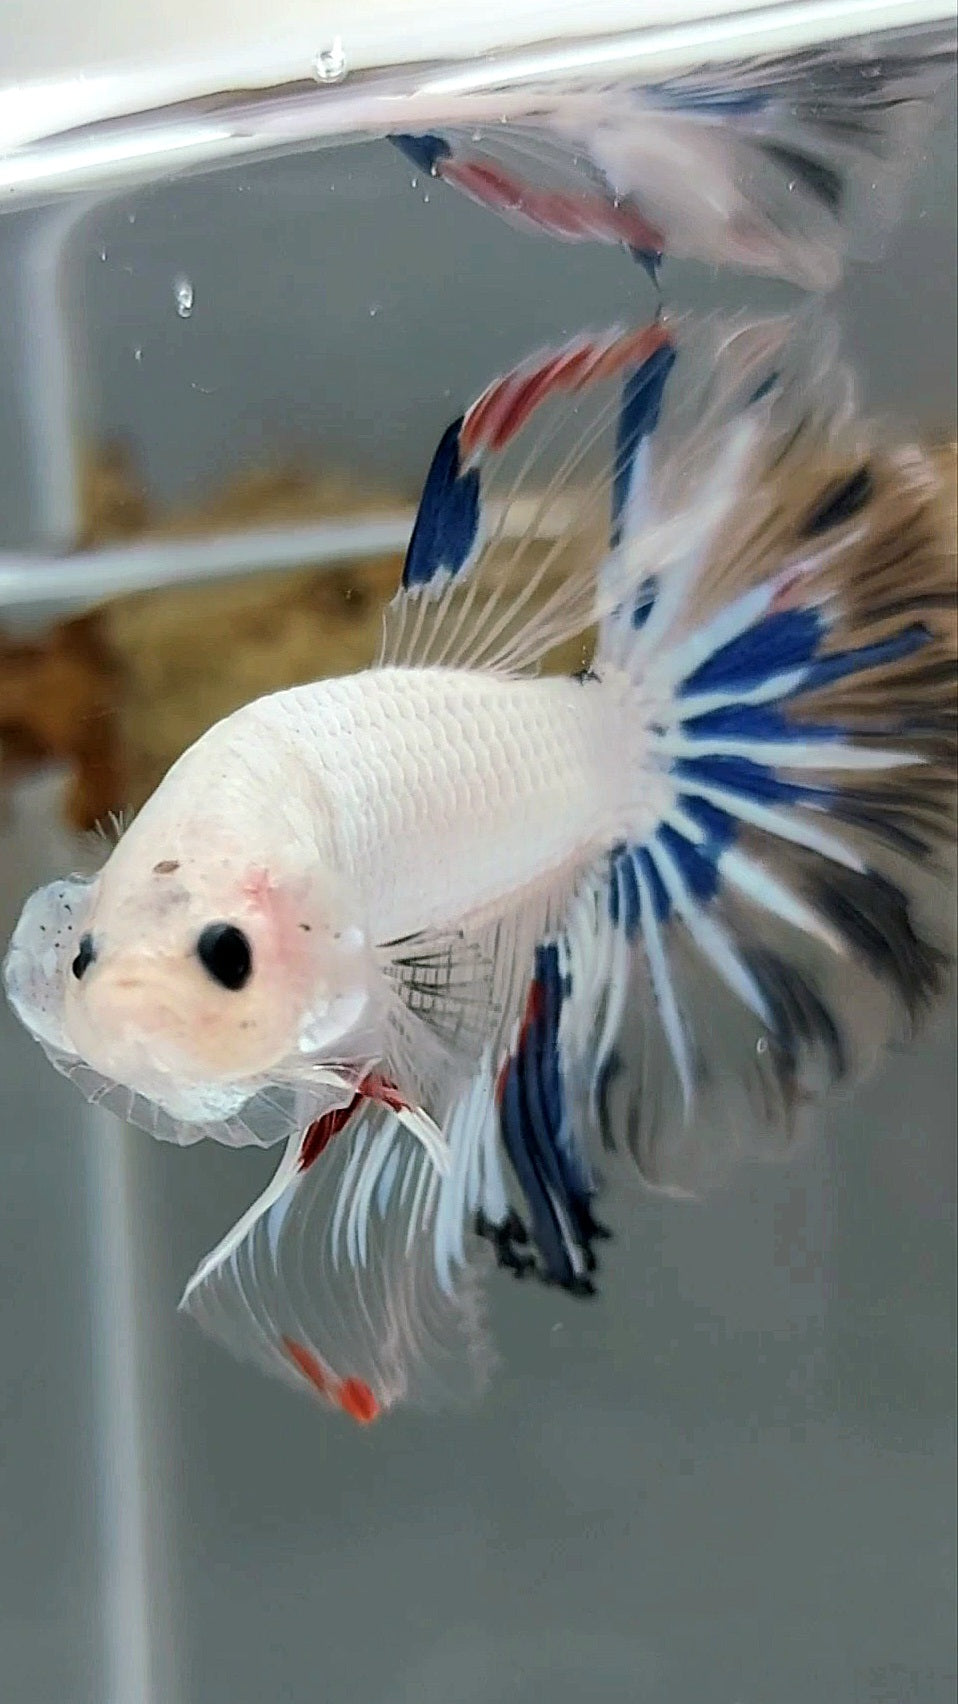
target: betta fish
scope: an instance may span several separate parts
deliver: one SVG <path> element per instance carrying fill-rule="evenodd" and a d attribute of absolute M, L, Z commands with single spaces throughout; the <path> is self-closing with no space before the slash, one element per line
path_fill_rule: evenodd
<path fill-rule="evenodd" d="M 783 279 L 812 290 L 829 290 L 840 280 L 847 258 L 873 257 L 899 214 L 904 190 L 929 132 L 936 95 L 954 75 L 954 28 L 947 24 L 907 40 L 857 39 L 780 55 L 708 64 L 667 77 L 582 69 L 560 84 L 541 79 L 497 91 L 492 122 L 485 115 L 490 98 L 462 91 L 457 113 L 446 121 L 440 97 L 431 128 L 390 137 L 412 164 L 519 227 L 568 242 L 592 241 L 622 246 L 655 278 L 663 258 L 685 259 Z"/>
<path fill-rule="evenodd" d="M 93 1100 L 176 1142 L 286 1143 L 273 1181 L 189 1280 L 181 1306 L 232 1350 L 365 1423 L 393 1405 L 470 1390 L 488 1365 L 477 1285 L 484 1259 L 584 1296 L 594 1291 L 602 1227 L 594 1210 L 605 1149 L 619 1148 L 651 1186 L 684 1188 L 693 1130 L 705 1157 L 724 1140 L 770 1153 L 832 1087 L 859 1079 L 887 1041 L 914 1027 L 945 990 L 949 961 L 940 926 L 954 820 L 955 559 L 939 465 L 921 449 L 889 446 L 863 415 L 832 330 L 816 317 L 656 322 L 572 339 L 498 377 L 444 433 L 430 467 L 376 668 L 262 697 L 213 726 L 174 765 L 93 878 L 56 881 L 28 899 L 4 963 L 8 999 L 54 1063 Z M 542 672 L 553 652 L 582 636 L 582 669 L 574 675 Z"/>

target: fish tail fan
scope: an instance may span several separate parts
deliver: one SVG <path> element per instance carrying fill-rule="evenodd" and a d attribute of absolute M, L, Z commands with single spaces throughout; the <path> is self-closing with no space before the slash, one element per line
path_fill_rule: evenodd
<path fill-rule="evenodd" d="M 945 989 L 950 953 L 943 896 L 953 878 L 956 748 L 956 572 L 953 494 L 941 459 L 917 447 L 889 447 L 862 415 L 832 332 L 815 316 L 685 328 L 653 430 L 630 448 L 628 381 L 621 409 L 619 539 L 602 572 L 595 690 L 609 690 L 630 801 L 620 836 L 576 901 L 567 929 L 569 985 L 560 1028 L 568 1089 L 612 1138 L 623 1116 L 640 1169 L 655 1183 L 688 1182 L 687 1160 L 717 1151 L 721 1128 L 732 1147 L 768 1153 L 825 1089 L 861 1075 L 887 1042 L 912 1030 Z M 612 1118 L 615 1079 L 626 1106 Z"/>

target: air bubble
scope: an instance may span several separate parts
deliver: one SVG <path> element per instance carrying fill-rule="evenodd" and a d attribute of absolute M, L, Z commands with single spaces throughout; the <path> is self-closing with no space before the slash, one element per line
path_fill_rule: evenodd
<path fill-rule="evenodd" d="M 189 318 L 192 313 L 194 305 L 194 289 L 191 280 L 183 274 L 174 279 L 174 296 L 178 316 L 184 319 Z"/>
<path fill-rule="evenodd" d="M 317 52 L 312 64 L 312 72 L 315 79 L 321 83 L 326 84 L 338 82 L 344 79 L 347 73 L 347 63 L 342 38 L 337 35 L 329 47 Z"/>

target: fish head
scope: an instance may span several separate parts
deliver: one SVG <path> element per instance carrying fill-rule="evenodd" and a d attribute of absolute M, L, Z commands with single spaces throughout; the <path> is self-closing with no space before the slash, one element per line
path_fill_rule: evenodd
<path fill-rule="evenodd" d="M 128 1101 L 111 1102 L 135 1122 L 157 1122 L 137 1116 L 136 1102 L 141 1099 L 177 1123 L 201 1126 L 228 1119 L 269 1086 L 320 1078 L 324 1063 L 348 1070 L 375 1055 L 376 964 L 347 883 L 291 855 L 255 864 L 239 844 L 166 844 L 133 825 L 97 876 L 53 882 L 34 893 L 24 907 L 3 966 L 9 1003 L 55 1063 L 98 1100 L 113 1085 L 128 1091 Z M 192 1141 L 206 1131 L 157 1131 Z"/>

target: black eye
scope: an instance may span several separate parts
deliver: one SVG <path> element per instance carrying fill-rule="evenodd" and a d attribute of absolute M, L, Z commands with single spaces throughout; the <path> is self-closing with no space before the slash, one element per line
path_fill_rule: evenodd
<path fill-rule="evenodd" d="M 231 991 L 237 991 L 243 987 L 252 973 L 252 953 L 250 944 L 244 933 L 234 925 L 218 921 L 204 928 L 197 943 L 197 953 L 204 967 L 212 978 L 223 987 Z"/>
<path fill-rule="evenodd" d="M 92 938 L 89 934 L 85 934 L 79 939 L 78 950 L 71 967 L 73 976 L 78 980 L 82 979 L 87 970 L 94 961 L 96 956 Z"/>

